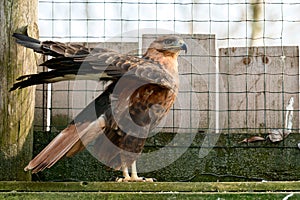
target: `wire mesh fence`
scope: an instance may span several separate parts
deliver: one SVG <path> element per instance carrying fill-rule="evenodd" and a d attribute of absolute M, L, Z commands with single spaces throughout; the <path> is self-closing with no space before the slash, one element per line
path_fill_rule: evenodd
<path fill-rule="evenodd" d="M 168 168 L 161 169 L 160 180 L 212 180 L 211 178 L 226 180 L 293 180 L 298 178 L 295 167 L 300 160 L 296 158 L 299 127 L 299 46 L 300 4 L 296 1 L 275 0 L 271 1 L 253 0 L 245 1 L 235 0 L 217 1 L 211 0 L 157 1 L 103 1 L 91 0 L 87 1 L 39 0 L 39 24 L 41 40 L 53 40 L 65 42 L 77 42 L 92 47 L 99 46 L 140 56 L 154 38 L 161 34 L 179 34 L 185 39 L 189 47 L 188 53 L 180 56 L 179 63 L 181 86 L 178 99 L 167 118 L 148 139 L 146 151 L 154 151 L 167 145 L 181 132 L 189 137 L 180 139 L 191 141 L 183 144 L 190 149 L 183 152 L 184 156 L 172 164 L 173 169 L 184 168 L 183 172 L 170 173 Z M 35 130 L 48 132 L 48 139 L 40 139 L 46 134 L 36 134 L 35 144 L 37 152 L 60 130 L 66 127 L 73 117 L 104 89 L 104 84 L 87 81 L 57 83 L 49 86 L 44 85 L 37 88 Z M 44 180 L 55 179 L 63 179 L 67 176 L 76 178 L 71 169 L 68 175 L 58 175 L 53 177 L 49 171 L 42 175 Z M 80 175 L 96 180 L 100 175 L 86 172 Z M 57 168 L 80 162 L 72 159 L 61 164 Z M 91 163 L 85 154 L 83 161 Z M 284 170 L 290 171 L 291 175 L 284 174 Z M 262 154 L 261 158 L 254 157 Z M 264 171 L 267 164 L 269 169 Z"/>

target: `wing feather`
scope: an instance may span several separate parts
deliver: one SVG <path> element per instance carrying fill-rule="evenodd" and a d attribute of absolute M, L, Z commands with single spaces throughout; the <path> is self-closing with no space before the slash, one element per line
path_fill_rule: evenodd
<path fill-rule="evenodd" d="M 175 83 L 171 74 L 156 62 L 129 55 L 120 54 L 111 50 L 101 48 L 89 49 L 81 45 L 77 44 L 64 43 L 48 41 L 42 42 L 24 35 L 15 34 L 18 43 L 26 47 L 32 48 L 35 51 L 41 54 L 54 56 L 55 57 L 41 64 L 41 65 L 53 70 L 45 72 L 41 72 L 37 74 L 31 74 L 22 76 L 17 79 L 18 81 L 12 86 L 11 91 L 17 89 L 39 84 L 48 83 L 52 83 L 62 81 L 79 79 L 80 80 L 94 80 L 98 81 L 105 80 L 117 80 L 125 74 L 145 82 L 154 84 L 158 84 L 164 87 L 173 88 Z"/>
<path fill-rule="evenodd" d="M 33 173 L 36 173 L 52 166 L 60 159 L 65 156 L 71 156 L 84 149 L 86 144 L 87 144 L 102 134 L 105 128 L 105 119 L 103 115 L 109 107 L 109 97 L 114 87 L 114 84 L 110 84 L 104 92 L 87 106 L 84 110 L 80 112 L 70 124 L 70 125 L 61 132 L 25 167 L 25 170 L 32 170 Z"/>

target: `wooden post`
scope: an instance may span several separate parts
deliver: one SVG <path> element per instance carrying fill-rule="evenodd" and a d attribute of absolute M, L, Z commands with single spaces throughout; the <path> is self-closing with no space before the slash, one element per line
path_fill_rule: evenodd
<path fill-rule="evenodd" d="M 23 170 L 27 163 L 31 159 L 32 153 L 32 124 L 33 120 L 35 88 L 33 87 L 28 88 L 11 92 L 9 90 L 18 76 L 25 74 L 34 73 L 36 69 L 35 55 L 32 50 L 29 50 L 16 44 L 11 35 L 15 32 L 19 32 L 26 33 L 30 36 L 37 37 L 38 33 L 37 24 L 37 16 L 38 0 L 2 0 L 0 3 L 0 54 L 0 104 L 0 181 L 7 180 L 31 180 L 31 175 Z"/>

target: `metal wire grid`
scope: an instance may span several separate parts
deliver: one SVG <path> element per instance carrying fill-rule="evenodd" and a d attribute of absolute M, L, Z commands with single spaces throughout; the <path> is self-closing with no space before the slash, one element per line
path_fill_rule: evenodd
<path fill-rule="evenodd" d="M 63 1 L 40 0 L 39 4 L 40 16 L 39 23 L 41 40 L 50 39 L 71 42 L 94 42 L 105 41 L 113 36 L 114 40 L 126 42 L 129 41 L 140 41 L 141 34 L 145 28 L 151 28 L 152 32 L 160 33 L 162 29 L 166 29 L 170 32 L 185 34 L 193 34 L 198 33 L 205 34 L 216 34 L 217 47 L 230 46 L 248 46 L 255 44 L 266 46 L 269 45 L 297 45 L 297 37 L 292 37 L 297 30 L 296 28 L 289 28 L 300 23 L 300 17 L 296 11 L 300 7 L 300 3 L 291 1 L 287 2 L 281 1 L 227 1 L 158 1 L 154 2 L 150 1 Z M 257 32 L 254 27 L 258 27 Z"/>
<path fill-rule="evenodd" d="M 254 40 L 263 39 L 265 45 L 292 44 L 297 43 L 297 36 L 293 37 L 287 37 L 288 35 L 296 35 L 298 28 L 291 28 L 299 22 L 299 17 L 297 11 L 300 6 L 298 1 L 284 1 L 280 0 L 274 1 L 239 1 L 241 0 L 221 1 L 195 1 L 187 0 L 181 1 L 177 0 L 169 1 L 82 1 L 70 1 L 40 0 L 39 8 L 40 12 L 40 20 L 39 25 L 41 38 L 50 39 L 56 38 L 67 41 L 92 41 L 99 42 L 102 38 L 102 41 L 113 36 L 125 37 L 123 34 L 131 30 L 140 30 L 144 28 L 165 29 L 184 34 L 199 33 L 204 34 L 217 33 L 220 46 L 245 46 L 253 39 L 251 31 L 252 27 L 251 23 L 255 23 L 260 24 L 263 34 Z M 254 17 L 253 8 L 262 9 L 259 15 Z M 129 35 L 135 40 L 140 35 Z M 225 40 L 224 44 L 221 43 Z"/>
<path fill-rule="evenodd" d="M 275 62 L 289 56 L 283 46 L 299 46 L 298 30 L 300 26 L 300 3 L 296 1 L 241 1 L 237 0 L 233 1 L 200 1 L 182 0 L 164 1 L 160 0 L 152 1 L 88 1 L 40 0 L 39 8 L 40 12 L 39 26 L 40 30 L 40 38 L 44 40 L 48 39 L 66 42 L 102 42 L 106 41 L 129 42 L 141 42 L 143 33 L 159 34 L 163 32 L 162 29 L 167 29 L 168 33 L 191 34 L 216 34 L 216 48 L 212 42 L 208 49 L 212 50 L 216 49 L 217 54 L 211 54 L 207 58 L 212 60 L 209 67 L 216 69 L 201 73 L 191 71 L 188 75 L 191 80 L 199 77 L 207 77 L 207 89 L 192 92 L 206 96 L 205 101 L 206 108 L 200 110 L 206 113 L 205 119 L 208 125 L 212 112 L 215 117 L 215 127 L 197 127 L 200 134 L 220 132 L 225 133 L 226 142 L 222 145 L 218 144 L 214 147 L 260 147 L 256 144 L 250 144 L 246 145 L 238 143 L 242 136 L 236 136 L 235 133 L 241 133 L 248 137 L 259 134 L 265 135 L 269 133 L 271 129 L 282 129 L 284 126 L 286 107 L 290 96 L 296 96 L 294 114 L 297 121 L 299 115 L 298 100 L 298 86 L 293 90 L 287 91 L 284 80 L 277 91 L 270 91 L 268 84 L 269 77 L 281 76 L 283 80 L 294 79 L 299 86 L 299 74 L 298 70 L 292 74 L 286 71 L 286 67 L 281 62 L 281 72 L 268 70 L 267 63 L 263 64 L 261 75 L 262 88 L 258 91 L 249 89 L 254 77 L 258 75 L 258 71 L 250 71 L 259 65 L 256 61 L 251 62 L 252 69 L 248 64 L 243 65 L 244 71 L 235 72 L 231 69 L 237 60 L 248 62 L 246 58 L 256 59 L 269 56 L 267 46 L 278 46 L 279 50 L 275 56 L 267 58 Z M 243 120 L 254 113 L 262 113 L 263 124 L 255 123 L 246 120 L 242 127 L 232 121 L 238 121 L 241 115 Z M 51 115 L 58 110 L 66 110 L 70 116 L 70 104 L 66 103 L 64 107 L 53 107 L 53 98 L 50 107 L 44 104 L 38 108 Z M 44 124 L 34 126 L 46 130 L 48 125 L 48 131 L 56 133 L 58 129 L 64 128 L 71 118 L 67 118 L 59 127 L 52 127 L 52 120 L 48 123 L 43 120 Z M 268 95 L 279 94 L 281 107 L 273 109 L 268 107 Z M 64 83 L 64 89 L 58 89 L 45 92 L 45 87 L 38 89 L 46 95 L 72 90 L 72 83 Z M 244 95 L 245 103 L 243 108 L 232 107 L 231 100 L 238 95 Z M 246 47 L 241 54 L 230 53 L 226 55 L 220 54 L 224 51 L 217 48 Z M 252 95 L 262 93 L 262 107 L 251 107 Z M 231 77 L 243 76 L 242 90 L 233 86 L 235 82 L 230 82 Z M 262 55 L 255 55 L 248 49 L 252 46 L 262 46 Z M 213 148 L 212 142 L 193 144 L 192 147 L 198 148 L 203 144 Z M 268 121 L 270 116 L 276 116 L 278 122 L 276 126 Z M 218 101 L 211 102 L 210 95 L 218 95 Z M 297 49 L 292 53 L 295 63 L 298 59 Z M 186 55 L 190 60 L 204 55 Z M 299 132 L 299 126 L 296 122 L 292 132 Z M 177 125 L 174 119 L 171 129 L 176 130 Z M 283 143 L 282 148 L 290 148 L 291 144 Z M 89 82 L 85 82 L 82 90 L 87 90 Z M 213 90 L 208 90 L 212 84 L 219 85 Z M 154 142 L 154 144 L 160 147 L 159 142 Z M 217 61 L 223 57 L 223 63 Z M 190 105 L 194 100 L 190 98 Z M 183 109 L 192 110 L 192 107 Z M 42 115 L 47 118 L 46 114 Z"/>

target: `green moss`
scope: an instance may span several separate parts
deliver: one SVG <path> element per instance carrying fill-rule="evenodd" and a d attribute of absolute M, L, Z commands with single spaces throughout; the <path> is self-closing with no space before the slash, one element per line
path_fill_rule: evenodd
<path fill-rule="evenodd" d="M 101 192 L 85 193 L 76 192 L 72 193 L 68 192 L 60 193 L 50 193 L 46 192 L 40 193 L 26 193 L 13 192 L 9 193 L 4 193 L 0 194 L 0 198 L 9 200 L 14 199 L 32 200 L 39 199 L 49 200 L 64 199 L 72 199 L 88 200 L 92 199 L 119 200 L 117 199 L 126 200 L 130 200 L 155 199 L 159 200 L 172 199 L 186 199 L 193 200 L 191 199 L 200 200 L 232 199 L 255 200 L 260 199 L 267 200 L 282 199 L 290 194 L 285 193 L 232 193 L 228 194 L 220 193 L 215 194 L 191 193 L 139 193 L 105 193 Z M 296 199 L 300 198 L 300 194 L 295 194 L 289 199 Z"/>
<path fill-rule="evenodd" d="M 31 175 L 29 172 L 25 172 L 24 169 L 26 163 L 31 159 L 32 145 L 32 136 L 33 135 L 29 134 L 26 139 L 21 150 L 20 148 L 17 155 L 8 157 L 4 155 L 2 151 L 0 151 L 0 181 L 7 180 L 31 180 Z"/>
<path fill-rule="evenodd" d="M 59 115 L 52 116 L 51 123 L 52 128 L 54 128 L 54 130 L 63 130 L 68 124 L 72 119 L 70 119 L 68 115 L 58 114 Z"/>
<path fill-rule="evenodd" d="M 105 182 L 0 182 L 0 191 L 3 192 L 15 191 L 20 192 L 24 191 L 27 192 L 46 192 L 44 191 L 53 192 L 125 192 L 174 192 L 230 192 L 300 192 L 300 184 L 299 180 L 294 182 L 167 182 L 145 183 L 127 183 Z"/>

